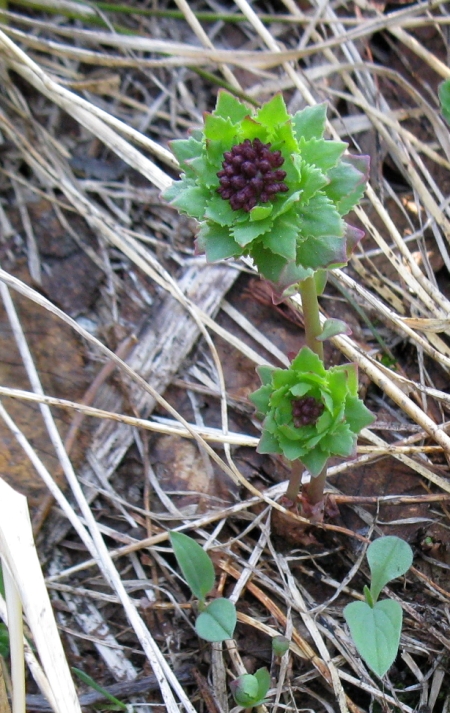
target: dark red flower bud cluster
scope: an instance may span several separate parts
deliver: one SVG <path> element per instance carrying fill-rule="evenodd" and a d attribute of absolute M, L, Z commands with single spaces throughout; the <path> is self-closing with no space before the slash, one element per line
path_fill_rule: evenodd
<path fill-rule="evenodd" d="M 292 411 L 294 426 L 298 428 L 309 425 L 314 425 L 319 417 L 322 415 L 324 409 L 324 405 L 311 396 L 306 396 L 292 400 Z"/>
<path fill-rule="evenodd" d="M 220 186 L 217 190 L 224 200 L 229 200 L 232 210 L 242 209 L 246 212 L 250 212 L 258 203 L 265 203 L 274 198 L 277 193 L 289 191 L 288 186 L 283 182 L 287 172 L 279 169 L 285 161 L 280 151 L 272 151 L 270 143 L 264 144 L 257 138 L 252 141 L 248 139 L 237 145 L 233 146 L 231 150 L 224 153 L 223 168 L 216 174 L 220 180 Z"/>

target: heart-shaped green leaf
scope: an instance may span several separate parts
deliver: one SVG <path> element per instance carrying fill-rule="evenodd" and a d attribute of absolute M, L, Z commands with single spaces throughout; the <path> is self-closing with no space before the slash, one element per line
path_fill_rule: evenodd
<path fill-rule="evenodd" d="M 344 610 L 344 617 L 349 627 L 352 638 L 360 655 L 371 669 L 380 677 L 384 675 L 393 663 L 398 653 L 402 621 L 402 610 L 400 604 L 393 600 L 384 600 L 376 603 L 373 608 L 363 601 L 354 602 L 346 606 Z"/>
<path fill-rule="evenodd" d="M 395 536 L 386 536 L 378 539 L 371 543 L 367 551 L 367 558 L 371 572 L 372 577 L 370 590 L 374 601 L 377 601 L 379 594 L 386 583 L 404 574 L 410 567 L 412 563 L 413 555 L 411 547 L 403 540 Z"/>
<path fill-rule="evenodd" d="M 202 613 L 198 616 L 195 626 L 196 631 L 199 637 L 210 642 L 219 642 L 232 638 L 236 624 L 237 619 L 235 605 L 229 600 L 222 597 L 211 602 Z"/>
<path fill-rule="evenodd" d="M 210 558 L 197 542 L 185 534 L 178 532 L 170 532 L 170 539 L 176 559 L 188 585 L 192 592 L 198 599 L 203 601 L 206 595 L 214 586 L 215 575 L 213 563 Z"/>

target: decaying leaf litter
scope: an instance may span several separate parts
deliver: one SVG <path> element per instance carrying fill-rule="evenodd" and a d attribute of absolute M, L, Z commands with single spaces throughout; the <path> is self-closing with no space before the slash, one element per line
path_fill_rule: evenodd
<path fill-rule="evenodd" d="M 450 73 L 446 64 L 448 19 L 444 3 L 330 5 L 326 3 L 187 5 L 127 8 L 98 4 L 18 2 L 1 10 L 1 195 L 0 208 L 2 301 L 2 475 L 30 498 L 39 552 L 68 661 L 138 707 L 163 706 L 169 710 L 229 710 L 228 685 L 233 675 L 269 666 L 274 687 L 266 709 L 365 710 L 373 703 L 407 711 L 423 706 L 445 711 L 450 699 L 448 665 L 448 437 L 449 301 L 448 209 L 449 129 L 438 112 L 437 87 Z M 348 320 L 354 334 L 335 337 L 327 347 L 327 362 L 355 361 L 361 369 L 364 401 L 378 416 L 374 426 L 363 432 L 356 460 L 332 465 L 328 479 L 340 514 L 306 531 L 280 504 L 287 474 L 282 463 L 254 453 L 259 427 L 246 396 L 259 385 L 253 368 L 260 363 L 286 364 L 302 343 L 300 305 L 272 306 L 270 292 L 245 263 L 208 265 L 193 250 L 193 225 L 162 202 L 159 194 L 178 173 L 167 142 L 185 136 L 214 105 L 218 87 L 224 85 L 254 105 L 281 90 L 291 111 L 315 102 L 329 102 L 330 132 L 372 157 L 371 184 L 357 218 L 367 234 L 348 270 L 336 271 L 321 301 L 324 315 Z M 364 547 L 380 533 L 402 536 L 415 548 L 414 568 L 386 592 L 402 604 L 404 615 L 401 654 L 383 683 L 368 673 L 351 644 L 341 611 L 365 584 Z M 167 539 L 168 528 L 180 527 L 210 549 L 218 577 L 217 595 L 229 596 L 239 609 L 236 645 L 203 647 L 195 636 L 188 592 L 177 574 Z M 288 657 L 271 661 L 270 636 L 286 634 L 292 641 Z M 79 687 L 80 703 L 92 706 L 92 694 Z M 42 697 L 29 702 L 29 709 L 44 710 Z M 30 675 L 29 693 L 40 694 Z"/>

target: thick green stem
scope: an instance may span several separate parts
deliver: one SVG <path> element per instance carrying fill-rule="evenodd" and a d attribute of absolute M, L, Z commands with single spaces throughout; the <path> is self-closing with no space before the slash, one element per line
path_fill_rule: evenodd
<path fill-rule="evenodd" d="M 315 278 L 313 276 L 303 281 L 299 284 L 299 289 L 302 300 L 302 304 L 305 330 L 305 338 L 307 346 L 323 361 L 324 357 L 323 342 L 317 340 L 317 338 L 322 332 L 322 327 L 320 321 L 320 315 Z M 326 466 L 319 475 L 311 479 L 310 483 L 304 487 L 303 491 L 311 505 L 315 505 L 322 501 L 326 478 L 327 470 Z"/>
<path fill-rule="evenodd" d="M 323 360 L 323 342 L 317 341 L 317 337 L 322 333 L 322 329 L 320 321 L 320 314 L 315 279 L 313 276 L 306 279 L 299 284 L 299 289 L 302 300 L 302 304 L 305 330 L 305 337 L 307 346 Z"/>

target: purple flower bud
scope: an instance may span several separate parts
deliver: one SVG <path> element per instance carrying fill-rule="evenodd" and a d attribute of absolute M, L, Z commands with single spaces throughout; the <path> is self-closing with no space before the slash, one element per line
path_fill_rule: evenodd
<path fill-rule="evenodd" d="M 311 396 L 305 396 L 292 400 L 292 413 L 294 426 L 297 428 L 301 428 L 303 426 L 314 425 L 322 414 L 324 409 L 324 404 L 320 402 Z"/>
<path fill-rule="evenodd" d="M 286 176 L 286 172 L 278 168 L 284 163 L 284 159 L 280 151 L 271 151 L 271 143 L 263 144 L 260 139 L 256 138 L 252 140 L 246 139 L 240 144 L 234 146 L 223 154 L 222 168 L 217 174 L 220 186 L 217 190 L 223 199 L 230 201 L 230 205 L 233 210 L 243 210 L 249 213 L 259 202 L 263 204 L 275 199 L 277 193 L 289 191 L 288 186 L 283 182 Z"/>

